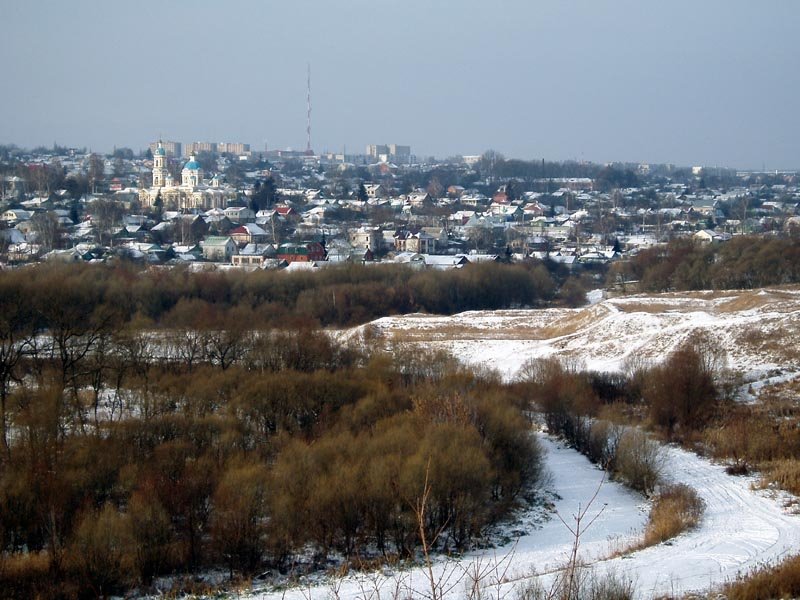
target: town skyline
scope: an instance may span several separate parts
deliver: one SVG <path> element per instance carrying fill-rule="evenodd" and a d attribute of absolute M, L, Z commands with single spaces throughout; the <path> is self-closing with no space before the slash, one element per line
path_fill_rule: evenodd
<path fill-rule="evenodd" d="M 67 3 L 39 0 L 8 4 L 3 11 L 9 34 L 0 41 L 0 51 L 6 59 L 7 92 L 0 100 L 0 143 L 31 147 L 64 143 L 109 153 L 114 145 L 143 149 L 154 139 L 242 141 L 257 149 L 306 149 L 307 69 L 311 65 L 312 143 L 314 151 L 361 153 L 366 145 L 391 141 L 411 145 L 419 157 L 480 154 L 489 149 L 520 159 L 663 163 L 774 170 L 800 168 L 800 127 L 793 111 L 799 83 L 791 77 L 800 48 L 791 28 L 800 16 L 800 5 L 785 1 L 756 6 L 742 1 L 693 3 L 683 0 L 649 7 L 630 2 L 506 2 L 498 5 L 470 0 L 455 6 L 355 0 L 334 4 L 309 1 L 278 6 L 244 0 L 222 5 L 209 2 L 159 4 L 154 14 L 140 7 L 87 0 Z"/>

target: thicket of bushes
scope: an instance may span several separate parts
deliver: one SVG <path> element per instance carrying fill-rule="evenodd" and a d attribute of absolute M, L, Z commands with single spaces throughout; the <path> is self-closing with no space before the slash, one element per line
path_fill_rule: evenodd
<path fill-rule="evenodd" d="M 154 274 L 105 269 L 77 268 L 73 270 L 26 270 L 0 275 L 0 390 L 2 394 L 3 447 L 0 451 L 0 584 L 4 597 L 79 598 L 122 593 L 159 575 L 216 566 L 247 574 L 266 568 L 290 569 L 295 556 L 312 548 L 320 565 L 333 551 L 356 561 L 369 556 L 412 557 L 420 544 L 414 508 L 428 481 L 424 528 L 441 549 L 460 550 L 515 505 L 521 491 L 538 480 L 541 460 L 520 400 L 493 374 L 462 370 L 450 356 L 399 347 L 385 349 L 379 339 L 340 344 L 318 330 L 294 326 L 281 330 L 256 328 L 255 308 L 235 304 L 225 278 L 169 274 L 155 287 Z M 177 297 L 169 308 L 162 302 L 174 277 L 197 289 L 195 297 Z M 141 301 L 146 298 L 163 308 L 159 328 L 143 316 Z M 226 295 L 224 320 L 209 298 Z"/>
<path fill-rule="evenodd" d="M 729 289 L 747 289 L 800 282 L 800 238 L 772 238 L 749 236 L 736 236 L 727 242 L 716 244 L 699 244 L 690 239 L 677 239 L 664 246 L 655 247 L 638 253 L 632 260 L 617 265 L 610 271 L 611 285 L 617 283 L 619 278 L 638 281 L 640 291 L 653 291 Z"/>

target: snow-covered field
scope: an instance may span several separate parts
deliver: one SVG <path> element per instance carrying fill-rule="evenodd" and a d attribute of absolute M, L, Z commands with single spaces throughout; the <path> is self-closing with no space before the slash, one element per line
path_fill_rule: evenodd
<path fill-rule="evenodd" d="M 447 317 L 416 315 L 380 319 L 371 325 L 383 335 L 429 346 L 446 348 L 466 362 L 495 368 L 511 379 L 528 358 L 557 355 L 581 359 L 590 369 L 618 370 L 630 355 L 656 362 L 693 332 L 701 329 L 713 337 L 727 353 L 729 367 L 747 375 L 757 393 L 759 381 L 793 379 L 800 371 L 793 344 L 800 329 L 800 291 L 783 289 L 725 294 L 638 296 L 600 301 L 584 309 L 568 310 L 473 312 Z M 701 526 L 668 542 L 627 555 L 612 557 L 641 534 L 648 507 L 641 497 L 604 478 L 602 473 L 581 456 L 545 436 L 541 436 L 548 453 L 556 511 L 567 521 L 601 489 L 586 518 L 599 517 L 580 538 L 580 556 L 600 572 L 608 571 L 632 580 L 641 598 L 705 590 L 760 565 L 778 560 L 800 548 L 800 520 L 784 497 L 753 491 L 748 478 L 726 476 L 723 467 L 676 448 L 666 448 L 666 478 L 692 486 L 707 504 Z M 546 588 L 567 558 L 573 538 L 563 523 L 554 517 L 506 547 L 466 555 L 458 561 L 438 561 L 435 568 L 436 579 L 452 583 L 448 597 L 465 598 L 471 572 L 482 571 L 486 595 L 508 597 L 538 574 Z M 419 570 L 351 576 L 339 580 L 286 590 L 254 592 L 254 597 L 268 599 L 352 598 L 371 599 L 426 595 L 425 571 Z"/>
<path fill-rule="evenodd" d="M 757 381 L 770 371 L 800 372 L 800 354 L 795 346 L 800 329 L 800 288 L 754 291 L 630 296 L 604 300 L 580 309 L 562 309 L 464 312 L 450 317 L 417 314 L 379 319 L 369 325 L 384 336 L 447 349 L 464 362 L 492 367 L 511 379 L 527 359 L 559 355 L 581 360 L 589 370 L 619 371 L 629 356 L 657 362 L 694 332 L 705 332 L 715 340 L 727 355 L 729 367 Z"/>

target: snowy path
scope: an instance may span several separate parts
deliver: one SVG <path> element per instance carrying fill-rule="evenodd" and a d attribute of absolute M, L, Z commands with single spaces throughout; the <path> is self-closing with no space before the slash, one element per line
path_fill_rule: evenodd
<path fill-rule="evenodd" d="M 700 591 L 721 583 L 764 563 L 778 560 L 793 552 L 800 550 L 800 516 L 786 513 L 779 500 L 749 489 L 752 479 L 728 476 L 721 467 L 677 448 L 668 448 L 667 474 L 675 481 L 687 483 L 694 488 L 707 504 L 701 527 L 694 531 L 680 536 L 669 545 L 664 544 L 637 552 L 629 558 L 609 561 L 604 566 L 632 576 L 642 597 L 681 591 Z"/>
<path fill-rule="evenodd" d="M 588 514 L 590 519 L 603 507 L 603 513 L 581 539 L 580 555 L 600 571 L 607 570 L 632 579 L 640 597 L 647 598 L 662 594 L 705 590 L 765 562 L 776 560 L 800 548 L 800 517 L 787 514 L 778 501 L 750 490 L 750 479 L 726 476 L 723 468 L 682 450 L 668 447 L 666 472 L 669 478 L 693 486 L 706 503 L 706 511 L 700 527 L 671 541 L 624 557 L 606 558 L 638 537 L 645 523 L 647 508 L 641 497 L 612 482 L 604 482 Z M 545 586 L 552 580 L 552 572 L 566 561 L 572 542 L 571 535 L 556 517 L 519 539 L 517 545 L 483 553 L 468 554 L 457 563 L 438 563 L 435 568 L 436 577 L 455 583 L 448 597 L 464 599 L 469 578 L 463 574 L 478 566 L 486 572 L 485 584 L 502 572 L 504 576 L 503 594 L 525 585 L 533 573 L 542 573 Z M 334 584 L 324 584 L 278 592 L 255 594 L 260 599 L 309 600 L 313 598 L 370 599 L 389 598 L 397 591 L 422 596 L 426 584 L 423 570 L 416 569 L 392 574 L 350 576 Z M 555 508 L 569 522 L 580 505 L 585 506 L 604 476 L 580 454 L 542 436 L 542 442 L 548 451 L 548 465 L 553 475 L 551 488 L 560 496 Z M 501 563 L 497 570 L 491 566 L 497 562 Z"/>

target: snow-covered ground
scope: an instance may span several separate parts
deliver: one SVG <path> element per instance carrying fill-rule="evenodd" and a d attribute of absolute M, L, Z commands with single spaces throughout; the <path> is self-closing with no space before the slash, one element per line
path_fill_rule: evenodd
<path fill-rule="evenodd" d="M 378 319 L 369 326 L 389 338 L 409 339 L 430 347 L 445 348 L 466 363 L 483 365 L 496 369 L 511 379 L 527 359 L 554 356 L 562 356 L 580 360 L 590 369 L 604 371 L 619 371 L 630 357 L 657 363 L 694 332 L 705 332 L 726 352 L 729 367 L 752 379 L 760 379 L 768 372 L 782 371 L 791 377 L 800 374 L 798 354 L 790 355 L 800 328 L 800 290 L 780 289 L 710 294 L 668 294 L 653 296 L 629 296 L 598 301 L 598 295 L 592 295 L 595 303 L 580 309 L 562 309 L 499 311 L 470 311 L 448 317 L 417 314 Z"/>
<path fill-rule="evenodd" d="M 745 374 L 757 394 L 760 380 L 783 381 L 797 377 L 800 371 L 793 350 L 784 344 L 800 331 L 800 291 L 774 290 L 736 294 L 638 296 L 607 300 L 593 297 L 595 303 L 584 309 L 568 310 L 473 312 L 447 317 L 416 315 L 380 319 L 371 325 L 380 333 L 428 346 L 447 348 L 465 362 L 493 367 L 511 379 L 528 358 L 555 355 L 577 358 L 594 370 L 619 370 L 630 355 L 657 362 L 697 329 L 714 337 L 727 355 L 729 367 Z M 572 515 L 587 504 L 600 485 L 598 496 L 588 511 L 587 520 L 602 512 L 580 539 L 580 556 L 595 569 L 632 579 L 641 598 L 706 590 L 762 564 L 777 561 L 800 548 L 800 520 L 784 497 L 751 490 L 752 479 L 728 476 L 722 467 L 677 448 L 666 448 L 666 478 L 692 486 L 707 504 L 700 527 L 663 544 L 626 555 L 612 557 L 641 534 L 648 507 L 641 497 L 604 478 L 601 472 L 580 455 L 545 436 L 541 436 L 548 453 L 556 511 L 572 526 Z M 510 597 L 538 575 L 547 588 L 567 558 L 574 538 L 556 516 L 504 548 L 468 554 L 457 561 L 437 561 L 435 579 L 448 582 L 449 598 L 465 598 L 471 572 L 483 572 L 484 597 Z M 279 591 L 261 590 L 252 595 L 258 599 L 305 600 L 327 598 L 375 600 L 397 597 L 425 596 L 426 581 L 423 569 L 354 575 L 338 580 Z"/>

